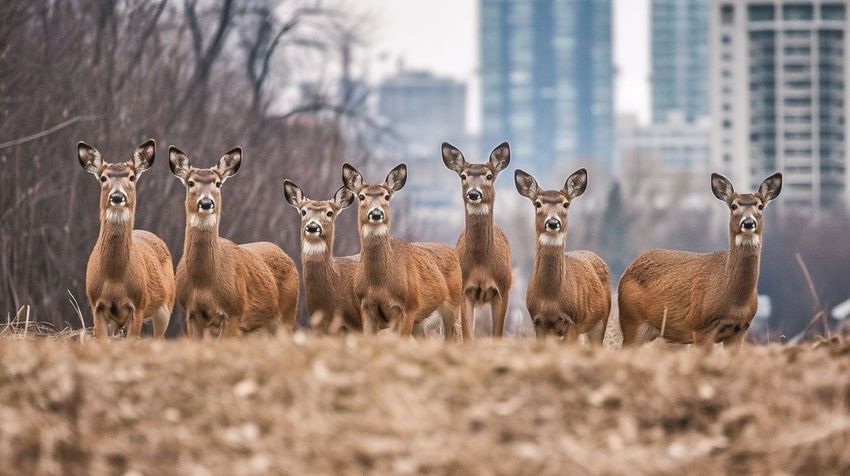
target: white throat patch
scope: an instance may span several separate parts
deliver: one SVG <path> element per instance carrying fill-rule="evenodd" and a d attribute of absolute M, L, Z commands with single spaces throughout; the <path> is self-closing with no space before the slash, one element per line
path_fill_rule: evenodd
<path fill-rule="evenodd" d="M 474 204 L 466 203 L 466 211 L 468 215 L 486 215 L 490 213 L 490 208 L 488 204 Z"/>
<path fill-rule="evenodd" d="M 306 256 L 321 255 L 327 252 L 327 246 L 324 241 L 302 240 L 302 245 L 301 250 L 303 255 Z"/>
<path fill-rule="evenodd" d="M 555 246 L 564 247 L 565 243 L 566 233 L 546 233 L 541 233 L 538 238 L 539 244 L 543 246 Z"/>
<path fill-rule="evenodd" d="M 106 221 L 113 223 L 120 224 L 128 222 L 130 218 L 130 210 L 125 207 L 111 207 L 106 210 Z"/>
<path fill-rule="evenodd" d="M 214 227 L 217 223 L 217 214 L 214 213 L 210 214 L 200 214 L 194 213 L 189 215 L 189 226 L 195 228 L 200 228 L 205 229 Z"/>
<path fill-rule="evenodd" d="M 373 237 L 377 237 L 384 236 L 389 234 L 389 227 L 385 224 L 366 224 L 361 227 L 361 234 L 364 238 Z"/>
<path fill-rule="evenodd" d="M 740 247 L 757 248 L 760 246 L 760 236 L 755 234 L 738 234 L 735 238 L 735 244 Z"/>

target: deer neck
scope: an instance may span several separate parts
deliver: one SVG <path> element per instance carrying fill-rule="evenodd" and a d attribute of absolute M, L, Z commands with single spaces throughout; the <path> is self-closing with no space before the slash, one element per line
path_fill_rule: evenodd
<path fill-rule="evenodd" d="M 761 246 L 753 246 L 737 245 L 734 237 L 731 238 L 729 258 L 726 265 L 727 289 L 733 303 L 741 303 L 749 300 L 756 291 L 759 275 Z"/>
<path fill-rule="evenodd" d="M 130 255 L 132 243 L 132 232 L 134 224 L 134 209 L 124 208 L 116 211 L 108 208 L 101 211 L 100 224 L 100 229 L 96 246 L 96 251 L 101 258 L 106 276 L 110 278 L 118 278 L 125 275 L 129 266 Z"/>
<path fill-rule="evenodd" d="M 219 240 L 219 232 L 218 219 L 213 226 L 200 227 L 187 224 L 185 234 L 184 253 L 186 268 L 192 282 L 199 286 L 210 286 L 215 278 L 222 252 Z"/>
<path fill-rule="evenodd" d="M 365 237 L 361 236 L 361 262 L 363 266 L 365 276 L 372 282 L 380 282 L 385 279 L 390 279 L 391 270 L 394 264 L 392 261 L 392 245 L 390 235 L 386 235 Z"/>
<path fill-rule="evenodd" d="M 327 290 L 331 289 L 335 280 L 335 273 L 332 260 L 333 238 L 322 240 L 323 247 L 319 250 L 309 245 L 305 246 L 305 242 L 302 236 L 302 260 L 305 284 L 308 290 L 317 289 Z"/>
<path fill-rule="evenodd" d="M 540 237 L 538 234 L 533 270 L 532 280 L 535 286 L 539 291 L 548 295 L 553 295 L 560 292 L 564 278 L 565 266 L 564 246 L 546 245 L 540 244 Z"/>
<path fill-rule="evenodd" d="M 492 205 L 486 214 L 471 214 L 467 212 L 465 218 L 465 233 L 466 249 L 475 257 L 486 259 L 494 243 L 494 225 Z"/>

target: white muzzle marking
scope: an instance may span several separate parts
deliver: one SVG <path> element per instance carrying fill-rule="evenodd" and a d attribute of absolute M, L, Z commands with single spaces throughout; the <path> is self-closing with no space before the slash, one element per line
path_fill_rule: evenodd
<path fill-rule="evenodd" d="M 544 233 L 539 234 L 538 241 L 540 245 L 545 246 L 556 246 L 563 247 L 565 244 L 565 239 L 566 235 L 563 233 L 544 232 Z"/>
<path fill-rule="evenodd" d="M 122 206 L 112 206 L 106 210 L 106 219 L 108 222 L 120 224 L 128 222 L 130 218 L 130 210 L 121 205 Z"/>
<path fill-rule="evenodd" d="M 377 224 L 365 224 L 361 229 L 362 236 L 367 238 L 370 237 L 376 237 L 385 236 L 389 234 L 389 227 L 385 224 L 379 223 Z"/>
<path fill-rule="evenodd" d="M 217 215 L 212 213 L 211 212 L 198 213 L 194 213 L 190 215 L 189 220 L 189 225 L 194 228 L 198 228 L 205 229 L 214 227 L 217 223 Z"/>
<path fill-rule="evenodd" d="M 757 248 L 760 246 L 760 236 L 751 232 L 748 233 L 736 235 L 735 240 L 735 244 L 740 247 Z"/>
<path fill-rule="evenodd" d="M 307 240 L 303 240 L 301 249 L 304 256 L 309 256 L 320 255 L 324 254 L 327 250 L 327 244 L 323 241 Z"/>
<path fill-rule="evenodd" d="M 474 203 L 466 202 L 466 208 L 467 214 L 472 215 L 485 215 L 489 214 L 490 208 L 488 204 L 478 203 Z"/>

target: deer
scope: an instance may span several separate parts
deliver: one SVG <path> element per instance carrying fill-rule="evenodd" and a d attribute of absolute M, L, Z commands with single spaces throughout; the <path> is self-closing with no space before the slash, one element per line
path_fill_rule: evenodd
<path fill-rule="evenodd" d="M 468 163 L 460 150 L 445 141 L 441 146 L 442 158 L 445 166 L 460 177 L 465 210 L 465 227 L 458 239 L 456 246 L 462 268 L 464 304 L 462 308 L 462 331 L 464 340 L 473 338 L 475 327 L 475 308 L 489 305 L 493 324 L 493 335 L 503 337 L 512 277 L 512 266 L 509 242 L 504 232 L 494 224 L 495 181 L 498 176 L 510 163 L 510 147 L 506 141 L 492 150 L 487 163 Z"/>
<path fill-rule="evenodd" d="M 560 190 L 541 190 L 536 180 L 528 173 L 519 169 L 515 171 L 515 184 L 519 194 L 531 200 L 535 208 L 536 248 L 532 271 L 527 288 L 526 303 L 538 338 L 553 336 L 562 340 L 576 342 L 579 335 L 585 335 L 592 345 L 602 345 L 611 305 L 610 274 L 607 264 L 592 251 L 565 251 L 568 227 L 568 210 L 574 200 L 585 192 L 588 179 L 586 170 L 582 168 L 570 175 Z"/>
<path fill-rule="evenodd" d="M 390 205 L 391 198 L 405 186 L 408 168 L 402 163 L 392 169 L 381 184 L 366 183 L 362 176 L 352 165 L 345 163 L 343 167 L 343 185 L 358 197 L 358 226 L 361 246 L 360 261 L 355 278 L 355 291 L 359 304 L 364 333 L 375 334 L 382 329 L 393 328 L 403 337 L 410 337 L 416 325 L 422 326 L 435 311 L 442 321 L 446 341 L 459 340 L 462 297 L 462 272 L 456 250 L 445 243 L 411 243 L 391 236 L 392 215 Z"/>
<path fill-rule="evenodd" d="M 729 249 L 711 253 L 697 253 L 684 251 L 660 249 L 648 251 L 640 256 L 626 268 L 621 278 L 618 291 L 619 312 L 624 346 L 648 342 L 660 337 L 670 343 L 693 344 L 703 347 L 719 343 L 738 345 L 742 344 L 757 309 L 757 288 L 762 240 L 764 229 L 763 212 L 765 205 L 779 195 L 782 185 L 782 173 L 776 173 L 765 179 L 755 193 L 736 194 L 732 184 L 726 177 L 714 172 L 711 176 L 711 188 L 715 197 L 725 203 L 729 209 Z"/>
<path fill-rule="evenodd" d="M 156 143 L 151 139 L 138 146 L 128 162 L 106 163 L 97 149 L 83 142 L 77 143 L 78 159 L 82 168 L 97 178 L 101 186 L 99 207 L 100 225 L 98 237 L 87 263 L 86 274 L 86 293 L 93 315 L 95 338 L 101 340 L 125 330 L 128 338 L 139 338 L 144 320 L 152 321 L 154 337 L 163 338 L 169 323 L 175 299 L 175 281 L 172 258 L 165 243 L 153 233 L 142 230 L 134 230 L 136 203 L 136 183 L 138 178 L 154 164 Z"/>
<path fill-rule="evenodd" d="M 362 323 L 360 317 L 360 306 L 355 293 L 354 279 L 359 263 L 359 255 L 340 257 L 333 257 L 335 222 L 340 213 L 354 202 L 354 194 L 344 186 L 338 189 L 332 200 L 313 200 L 306 198 L 301 188 L 289 180 L 284 180 L 285 200 L 298 211 L 301 218 L 301 254 L 307 313 L 310 318 L 311 326 L 322 334 L 335 334 L 342 330 L 349 331 L 362 331 Z"/>
<path fill-rule="evenodd" d="M 242 162 L 242 149 L 238 147 L 226 152 L 213 168 L 193 168 L 188 155 L 172 145 L 169 149 L 170 169 L 186 188 L 185 210 L 186 216 L 184 250 L 177 267 L 176 277 L 177 299 L 185 311 L 187 336 L 197 339 L 237 336 L 264 330 L 273 336 L 282 324 L 294 331 L 299 295 L 299 276 L 294 261 L 277 245 L 267 242 L 258 242 L 239 245 L 219 236 L 222 208 L 221 186 L 239 170 Z"/>

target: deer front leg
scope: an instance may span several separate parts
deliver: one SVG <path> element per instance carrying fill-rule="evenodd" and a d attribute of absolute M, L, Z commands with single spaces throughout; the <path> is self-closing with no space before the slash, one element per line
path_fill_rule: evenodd
<path fill-rule="evenodd" d="M 139 338 L 141 334 L 142 324 L 143 326 L 144 318 L 143 311 L 131 305 L 128 305 L 129 324 L 127 331 L 127 338 Z"/>
<path fill-rule="evenodd" d="M 363 326 L 363 330 L 364 334 L 373 335 L 377 335 L 377 318 L 378 320 L 377 310 L 375 306 L 371 304 L 363 302 L 361 305 L 361 318 Z"/>
<path fill-rule="evenodd" d="M 464 295 L 464 302 L 461 308 L 461 331 L 464 342 L 471 341 L 474 339 L 474 299 L 469 295 Z"/>
<path fill-rule="evenodd" d="M 507 298 L 501 295 L 496 295 L 490 302 L 492 321 L 493 319 L 493 335 L 496 337 L 503 337 L 508 304 Z"/>
<path fill-rule="evenodd" d="M 94 335 L 96 339 L 103 340 L 107 338 L 109 332 L 108 323 L 106 315 L 106 306 L 102 304 L 97 304 L 93 306 L 93 313 Z"/>

